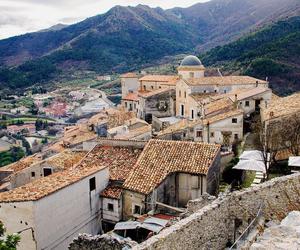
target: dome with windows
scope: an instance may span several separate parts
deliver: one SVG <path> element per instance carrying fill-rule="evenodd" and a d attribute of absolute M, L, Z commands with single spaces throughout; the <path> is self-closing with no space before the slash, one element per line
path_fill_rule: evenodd
<path fill-rule="evenodd" d="M 186 57 L 185 57 L 181 63 L 180 66 L 202 66 L 202 64 L 198 57 L 190 55 Z"/>

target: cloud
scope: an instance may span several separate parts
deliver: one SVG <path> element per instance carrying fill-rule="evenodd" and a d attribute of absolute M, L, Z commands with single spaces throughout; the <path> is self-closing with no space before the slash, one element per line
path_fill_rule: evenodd
<path fill-rule="evenodd" d="M 103 0 L 1 0 L 0 5 L 0 39 L 6 38 L 15 35 L 24 34 L 24 33 L 36 31 L 47 28 L 58 23 L 70 24 L 75 23 L 89 17 L 106 12 L 111 8 L 116 5 L 129 6 L 127 5 L 135 6 L 139 4 L 145 4 L 154 7 L 171 8 L 176 6 L 181 7 L 186 7 L 201 1 L 202 3 L 209 0 L 187 0 L 183 1 L 175 0 L 171 1 L 159 0 L 109 0 L 111 1 Z"/>

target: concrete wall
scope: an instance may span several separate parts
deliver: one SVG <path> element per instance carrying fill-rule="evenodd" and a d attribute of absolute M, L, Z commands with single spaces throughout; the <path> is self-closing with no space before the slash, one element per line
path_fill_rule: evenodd
<path fill-rule="evenodd" d="M 34 217 L 36 224 L 36 237 L 38 249 L 66 249 L 75 236 L 76 238 L 79 233 L 83 233 L 98 234 L 100 230 L 100 225 L 99 220 L 101 216 L 100 211 L 101 207 L 99 193 L 104 190 L 108 183 L 109 179 L 109 170 L 107 168 L 98 172 L 56 192 L 35 202 L 34 207 Z M 89 187 L 89 180 L 94 177 L 96 178 L 96 189 L 90 192 Z"/>
<path fill-rule="evenodd" d="M 17 202 L 13 203 L 0 203 L 0 221 L 3 223 L 7 230 L 7 233 L 11 234 L 16 233 L 28 228 L 33 228 L 34 232 L 30 229 L 29 229 L 21 233 L 20 232 L 21 240 L 18 246 L 18 250 L 27 250 L 36 249 L 36 243 L 34 240 L 33 236 L 36 237 L 36 221 L 34 217 L 33 206 L 33 202 Z"/>
<path fill-rule="evenodd" d="M 248 225 L 248 221 L 254 218 L 262 202 L 264 205 L 263 214 L 267 220 L 281 220 L 291 211 L 300 209 L 300 203 L 299 199 L 300 191 L 300 174 L 292 175 L 274 179 L 258 186 L 241 191 L 234 192 L 224 197 L 218 198 L 209 205 L 202 208 L 195 213 L 172 226 L 164 230 L 158 235 L 151 238 L 142 244 L 132 249 L 142 249 L 161 249 L 176 249 L 180 250 L 189 249 L 224 249 L 228 241 L 233 242 L 234 228 L 234 222 L 236 218 L 242 221 L 241 229 L 243 229 Z"/>
<path fill-rule="evenodd" d="M 105 197 L 101 198 L 102 202 L 102 218 L 105 220 L 112 222 L 119 222 L 122 218 L 122 199 L 119 200 L 115 199 L 103 198 Z M 108 203 L 113 204 L 114 210 L 112 211 L 111 212 L 108 208 Z"/>

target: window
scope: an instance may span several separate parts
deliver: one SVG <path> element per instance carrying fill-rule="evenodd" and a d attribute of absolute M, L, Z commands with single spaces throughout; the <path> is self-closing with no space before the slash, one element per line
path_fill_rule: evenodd
<path fill-rule="evenodd" d="M 224 94 L 225 93 L 228 91 L 224 90 Z"/>
<path fill-rule="evenodd" d="M 31 172 L 31 177 L 35 177 L 35 172 Z"/>
<path fill-rule="evenodd" d="M 189 75 L 190 78 L 194 78 L 194 72 L 190 72 Z"/>
<path fill-rule="evenodd" d="M 210 137 L 214 137 L 214 132 L 211 132 L 210 135 Z"/>
<path fill-rule="evenodd" d="M 112 203 L 108 203 L 107 209 L 110 211 L 114 211 L 114 205 Z"/>
<path fill-rule="evenodd" d="M 146 85 L 143 86 L 145 92 L 146 89 Z"/>
<path fill-rule="evenodd" d="M 196 137 L 200 138 L 201 136 L 202 138 L 202 131 L 198 130 L 197 132 L 196 130 Z"/>
<path fill-rule="evenodd" d="M 214 92 L 217 93 L 217 90 L 215 88 Z"/>
<path fill-rule="evenodd" d="M 181 97 L 181 91 L 179 89 L 179 97 Z"/>
<path fill-rule="evenodd" d="M 184 116 L 184 105 L 181 105 L 181 116 Z"/>
<path fill-rule="evenodd" d="M 232 123 L 237 123 L 237 118 L 232 118 Z"/>
<path fill-rule="evenodd" d="M 136 104 L 134 102 L 134 109 L 136 109 Z"/>
<path fill-rule="evenodd" d="M 186 137 L 186 133 L 184 131 L 183 135 L 184 139 Z"/>
<path fill-rule="evenodd" d="M 250 106 L 249 103 L 250 105 L 249 101 L 245 101 L 245 106 L 248 107 Z"/>
<path fill-rule="evenodd" d="M 205 90 L 202 92 L 206 93 L 208 91 Z"/>
<path fill-rule="evenodd" d="M 191 178 L 191 188 L 194 189 L 198 189 L 199 187 L 199 177 L 195 175 L 194 174 Z"/>
<path fill-rule="evenodd" d="M 184 94 L 185 99 L 187 95 L 186 94 L 186 90 L 184 93 Z"/>
<path fill-rule="evenodd" d="M 52 169 L 50 168 L 45 168 L 44 167 L 43 172 L 44 177 L 48 176 L 52 174 Z"/>
<path fill-rule="evenodd" d="M 234 134 L 234 139 L 236 140 L 240 139 L 239 138 L 238 134 Z"/>
<path fill-rule="evenodd" d="M 127 109 L 127 102 L 125 102 L 125 106 Z"/>
<path fill-rule="evenodd" d="M 132 111 L 132 103 L 130 103 L 129 106 L 129 111 Z"/>
<path fill-rule="evenodd" d="M 154 88 L 152 85 L 151 87 L 152 91 Z"/>
<path fill-rule="evenodd" d="M 194 110 L 191 110 L 191 119 L 194 119 Z"/>
<path fill-rule="evenodd" d="M 141 214 L 141 206 L 137 205 L 134 205 L 133 215 L 134 214 Z"/>
<path fill-rule="evenodd" d="M 161 89 L 161 86 L 159 86 L 159 89 Z"/>
<path fill-rule="evenodd" d="M 95 177 L 91 178 L 89 181 L 89 185 L 90 191 L 92 191 L 96 189 L 96 181 Z"/>

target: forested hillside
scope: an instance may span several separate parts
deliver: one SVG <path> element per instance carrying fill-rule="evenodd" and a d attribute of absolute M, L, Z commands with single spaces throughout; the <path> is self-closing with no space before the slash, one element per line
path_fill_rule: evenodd
<path fill-rule="evenodd" d="M 278 94 L 288 94 L 292 92 L 300 90 L 300 16 L 290 18 L 286 20 L 278 22 L 259 31 L 247 36 L 227 45 L 214 48 L 210 51 L 200 56 L 204 64 L 208 66 L 220 67 L 225 73 L 233 73 L 246 74 L 263 79 L 268 77 L 272 87 Z"/>

